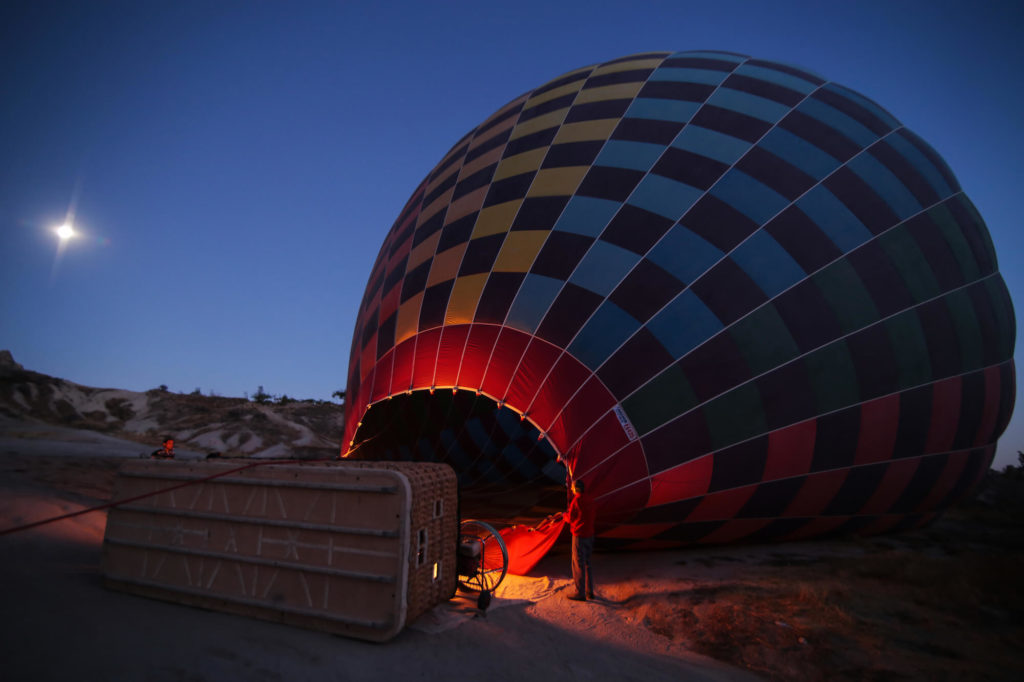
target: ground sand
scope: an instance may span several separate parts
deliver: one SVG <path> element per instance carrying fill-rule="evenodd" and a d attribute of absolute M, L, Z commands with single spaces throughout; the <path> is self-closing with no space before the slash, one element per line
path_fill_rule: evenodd
<path fill-rule="evenodd" d="M 1024 666 L 1024 554 L 1020 518 L 985 508 L 957 512 L 928 529 L 898 536 L 822 542 L 595 555 L 601 602 L 575 603 L 564 598 L 569 584 L 567 548 L 558 547 L 527 577 L 508 576 L 486 614 L 479 614 L 469 599 L 459 597 L 424 615 L 388 644 L 373 644 L 109 591 L 103 587 L 98 564 L 106 513 L 98 512 L 0 537 L 0 669 L 4 680 L 349 680 L 444 679 L 518 680 L 969 679 L 1016 680 Z M 119 458 L 99 453 L 135 456 L 140 446 L 95 442 L 93 450 L 81 444 L 88 435 L 0 433 L 0 530 L 108 501 Z"/>

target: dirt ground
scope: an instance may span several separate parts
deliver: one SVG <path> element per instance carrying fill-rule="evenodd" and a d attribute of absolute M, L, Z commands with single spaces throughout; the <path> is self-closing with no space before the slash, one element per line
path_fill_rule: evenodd
<path fill-rule="evenodd" d="M 544 679 L 1017 680 L 1024 667 L 1024 496 L 1021 482 L 996 479 L 983 499 L 957 508 L 929 528 L 899 535 L 808 543 L 717 547 L 647 553 L 598 554 L 595 559 L 601 602 L 574 603 L 564 599 L 569 582 L 567 547 L 558 547 L 527 577 L 506 577 L 489 612 L 480 615 L 467 599 L 457 598 L 414 623 L 389 644 L 376 645 L 110 592 L 101 587 L 98 556 L 106 515 L 100 512 L 0 538 L 2 599 L 0 658 L 13 679 L 291 680 L 420 678 Z M 120 458 L 27 454 L 7 444 L 0 453 L 0 529 L 108 501 Z"/>
<path fill-rule="evenodd" d="M 959 509 L 927 530 L 895 536 L 823 543 L 694 552 L 675 562 L 684 569 L 699 565 L 701 575 L 659 595 L 639 590 L 623 600 L 645 626 L 667 637 L 684 639 L 697 652 L 747 669 L 774 680 L 1018 680 L 1024 667 L 1024 536 L 1020 524 L 1005 525 L 974 510 Z"/>

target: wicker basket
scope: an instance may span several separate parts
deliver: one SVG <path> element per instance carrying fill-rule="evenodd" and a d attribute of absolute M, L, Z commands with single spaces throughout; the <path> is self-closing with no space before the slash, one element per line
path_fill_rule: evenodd
<path fill-rule="evenodd" d="M 114 499 L 134 500 L 110 510 L 103 547 L 103 570 L 109 587 L 142 595 L 375 641 L 389 640 L 417 616 L 453 596 L 456 585 L 456 552 L 458 533 L 458 500 L 455 474 L 448 465 L 428 463 L 343 462 L 315 464 L 275 464 L 243 468 L 228 462 L 141 461 L 125 463 L 118 476 Z"/>

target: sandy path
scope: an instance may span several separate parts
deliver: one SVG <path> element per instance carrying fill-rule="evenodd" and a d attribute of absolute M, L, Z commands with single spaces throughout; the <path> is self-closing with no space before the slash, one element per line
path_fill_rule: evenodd
<path fill-rule="evenodd" d="M 535 568 L 534 577 L 507 577 L 486 617 L 476 617 L 470 601 L 459 597 L 419 619 L 388 644 L 378 645 L 151 600 L 104 589 L 98 569 L 105 514 L 96 513 L 0 538 L 0 680 L 378 680 L 411 679 L 551 680 L 592 679 L 653 680 L 757 680 L 750 670 L 775 680 L 959 679 L 1017 680 L 1024 663 L 1024 477 L 991 480 L 988 501 L 956 508 L 933 526 L 897 535 L 756 546 L 742 545 L 647 553 L 599 553 L 595 559 L 598 588 L 609 604 L 575 603 L 563 598 L 569 582 L 567 548 L 558 547 Z M 89 447 L 0 432 L 0 530 L 107 501 L 119 463 L 139 446 L 127 445 L 121 458 L 104 456 L 104 438 Z"/>
<path fill-rule="evenodd" d="M 547 558 L 539 569 L 551 577 L 507 579 L 486 617 L 478 617 L 465 599 L 456 599 L 428 615 L 387 644 L 371 644 L 310 631 L 146 599 L 104 589 L 99 568 L 105 513 L 99 512 L 0 538 L 0 583 L 3 587 L 0 654 L 7 680 L 384 680 L 407 679 L 551 680 L 594 679 L 641 680 L 740 680 L 757 678 L 688 650 L 682 643 L 657 635 L 634 619 L 630 611 L 611 605 L 569 603 L 562 592 L 568 584 L 568 561 L 563 551 Z M 78 509 L 103 497 L 118 460 L 77 461 L 73 458 L 0 452 L 0 529 Z M 642 558 L 622 555 L 605 566 L 608 576 L 627 570 Z"/>

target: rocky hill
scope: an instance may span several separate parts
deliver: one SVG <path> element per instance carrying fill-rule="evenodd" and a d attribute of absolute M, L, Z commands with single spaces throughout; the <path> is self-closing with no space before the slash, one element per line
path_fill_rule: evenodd
<path fill-rule="evenodd" d="M 144 392 L 83 386 L 66 380 L 27 370 L 15 362 L 9 351 L 0 351 L 0 415 L 11 420 L 90 430 L 156 447 L 165 436 L 174 437 L 177 447 L 224 456 L 315 458 L 332 456 L 338 453 L 344 426 L 344 407 L 335 403 L 307 400 L 259 403 L 244 399 L 173 393 L 163 389 L 154 389 Z"/>

